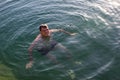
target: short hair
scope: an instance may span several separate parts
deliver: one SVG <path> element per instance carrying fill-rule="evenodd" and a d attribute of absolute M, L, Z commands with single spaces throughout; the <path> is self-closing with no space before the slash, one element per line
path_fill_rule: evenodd
<path fill-rule="evenodd" d="M 40 32 L 41 30 L 41 28 L 47 28 L 49 26 L 46 24 L 41 24 L 39 27 Z"/>

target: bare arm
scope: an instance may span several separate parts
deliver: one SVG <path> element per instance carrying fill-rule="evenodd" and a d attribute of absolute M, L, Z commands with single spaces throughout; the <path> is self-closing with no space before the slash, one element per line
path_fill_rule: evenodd
<path fill-rule="evenodd" d="M 71 35 L 75 35 L 77 33 L 71 33 L 62 29 L 52 29 L 49 31 L 54 32 L 61 32 Z"/>
<path fill-rule="evenodd" d="M 32 43 L 28 49 L 29 54 L 30 58 L 29 64 L 28 62 L 26 65 L 26 69 L 31 68 L 33 64 L 33 62 L 32 51 L 36 43 L 40 38 L 40 35 L 38 35 L 34 41 Z"/>
<path fill-rule="evenodd" d="M 40 35 L 38 35 L 32 43 L 28 49 L 29 54 L 30 58 L 30 61 L 33 61 L 32 55 L 32 51 L 36 43 L 40 38 Z"/>

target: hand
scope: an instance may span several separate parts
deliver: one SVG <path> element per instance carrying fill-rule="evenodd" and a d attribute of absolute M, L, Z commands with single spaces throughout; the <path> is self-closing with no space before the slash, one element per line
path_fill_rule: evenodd
<path fill-rule="evenodd" d="M 26 64 L 26 69 L 28 69 L 32 67 L 33 63 L 33 61 L 30 61 L 30 62 Z"/>
<path fill-rule="evenodd" d="M 72 33 L 69 35 L 73 36 L 79 34 L 77 33 Z"/>

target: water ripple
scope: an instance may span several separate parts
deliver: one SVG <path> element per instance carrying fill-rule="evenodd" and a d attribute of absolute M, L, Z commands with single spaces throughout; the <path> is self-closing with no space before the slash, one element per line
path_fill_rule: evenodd
<path fill-rule="evenodd" d="M 51 1 L 47 0 L 37 0 L 35 1 L 31 0 L 27 1 L 23 0 L 1 0 L 0 3 L 0 39 L 1 43 L 0 48 L 0 59 L 2 64 L 5 64 L 12 69 L 15 76 L 23 77 L 24 75 L 25 79 L 22 80 L 33 78 L 33 75 L 36 80 L 40 78 L 46 79 L 46 74 L 44 73 L 48 72 L 49 75 L 47 77 L 51 80 L 55 79 L 58 80 L 62 80 L 67 78 L 70 77 L 67 72 L 67 71 L 72 70 L 78 80 L 89 80 L 94 79 L 96 80 L 96 77 L 99 76 L 103 79 L 106 79 L 101 75 L 103 75 L 107 76 L 103 73 L 109 73 L 108 71 L 112 69 L 110 68 L 116 66 L 120 67 L 117 65 L 112 66 L 115 61 L 113 58 L 117 58 L 115 57 L 120 54 L 118 54 L 119 50 L 119 46 L 120 40 L 118 36 L 120 36 L 119 30 L 120 26 L 119 27 L 120 17 L 119 19 L 120 13 L 119 5 L 120 1 L 118 0 L 113 0 L 115 1 L 109 0 L 103 0 L 99 1 L 93 0 L 55 0 Z M 62 33 L 54 34 L 54 37 L 53 37 L 56 41 L 60 42 L 64 45 L 70 50 L 73 55 L 74 60 L 72 61 L 71 62 L 60 58 L 57 59 L 63 63 L 64 67 L 64 68 L 57 69 L 55 68 L 60 66 L 58 65 L 52 65 L 50 61 L 44 57 L 42 57 L 36 52 L 32 52 L 34 53 L 33 55 L 36 63 L 35 63 L 34 67 L 30 70 L 29 71 L 25 70 L 25 65 L 27 61 L 28 63 L 28 54 L 27 49 L 32 41 L 36 36 L 39 32 L 38 28 L 41 23 L 47 23 L 50 28 L 56 28 L 65 29 L 66 31 L 78 33 L 76 36 L 69 36 Z M 76 64 L 73 64 L 77 61 L 79 61 L 82 63 L 80 65 Z M 56 52 L 59 54 L 54 53 L 56 56 L 61 55 L 60 52 Z M 116 73 L 117 77 L 119 74 Z M 113 75 L 109 77 L 114 77 Z M 113 73 L 111 72 L 111 74 L 115 74 Z M 31 75 L 32 72 L 32 76 Z"/>

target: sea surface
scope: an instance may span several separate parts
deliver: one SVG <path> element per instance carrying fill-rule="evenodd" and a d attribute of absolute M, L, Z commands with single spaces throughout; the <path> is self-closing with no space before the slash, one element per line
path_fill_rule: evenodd
<path fill-rule="evenodd" d="M 0 80 L 120 80 L 120 0 L 0 0 Z M 53 34 L 53 39 L 65 46 L 71 53 L 72 57 L 69 59 L 63 54 L 59 51 L 53 52 L 52 53 L 57 59 L 61 63 L 55 64 L 46 57 L 45 56 L 41 56 L 39 52 L 33 50 L 33 55 L 34 63 L 32 68 L 26 70 L 25 66 L 29 61 L 28 48 L 37 35 L 40 33 L 38 29 L 41 24 L 47 24 L 50 29 L 63 29 L 72 33 L 77 33 L 74 37 L 64 33 L 58 32 Z"/>

